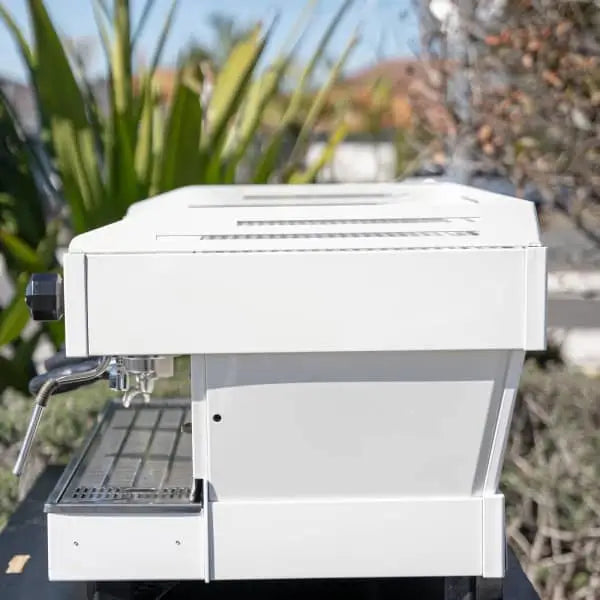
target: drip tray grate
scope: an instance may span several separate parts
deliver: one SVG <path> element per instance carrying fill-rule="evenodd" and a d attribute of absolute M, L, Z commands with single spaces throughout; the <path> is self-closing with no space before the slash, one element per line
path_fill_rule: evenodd
<path fill-rule="evenodd" d="M 126 409 L 118 402 L 110 402 L 98 424 L 84 444 L 81 453 L 71 461 L 46 504 L 46 512 L 74 513 L 172 511 L 187 512 L 200 510 L 202 505 L 194 486 L 192 468 L 192 435 L 183 431 L 183 425 L 190 420 L 189 400 L 169 400 L 148 404 L 138 404 Z"/>

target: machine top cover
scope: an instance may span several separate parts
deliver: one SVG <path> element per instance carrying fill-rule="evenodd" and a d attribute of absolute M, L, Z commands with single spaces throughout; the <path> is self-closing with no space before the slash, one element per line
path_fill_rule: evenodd
<path fill-rule="evenodd" d="M 210 253 L 251 252 L 388 251 L 411 249 L 462 248 L 500 248 L 541 246 L 534 204 L 526 201 L 456 184 L 426 182 L 413 184 L 272 185 L 266 186 L 192 186 L 172 191 L 133 205 L 123 220 L 76 237 L 68 248 L 70 253 L 102 254 L 111 253 L 160 253 L 179 252 Z"/>

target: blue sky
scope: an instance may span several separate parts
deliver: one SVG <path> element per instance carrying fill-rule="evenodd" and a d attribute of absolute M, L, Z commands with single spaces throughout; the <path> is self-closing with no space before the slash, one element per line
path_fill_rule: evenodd
<path fill-rule="evenodd" d="M 351 33 L 359 26 L 362 40 L 348 66 L 349 72 L 387 57 L 412 55 L 418 46 L 417 26 L 410 0 L 356 0 L 355 5 L 331 43 L 329 55 L 333 57 L 339 54 Z M 209 44 L 213 33 L 207 23 L 207 17 L 214 12 L 233 15 L 242 22 L 269 22 L 277 13 L 281 16 L 268 53 L 274 56 L 285 41 L 305 6 L 305 0 L 180 0 L 175 22 L 163 58 L 165 64 L 173 63 L 181 49 L 194 39 Z M 45 0 L 52 19 L 64 36 L 74 38 L 97 39 L 91 0 Z M 341 0 L 321 0 L 315 12 L 310 28 L 299 52 L 300 59 L 310 56 L 318 38 L 339 6 Z M 0 76 L 24 80 L 25 76 L 23 67 L 8 31 L 0 24 Z M 140 43 L 140 61 L 150 56 L 164 17 L 171 0 L 158 0 Z M 4 5 L 29 32 L 25 0 L 2 0 Z M 103 58 L 99 47 L 92 43 L 94 49 L 90 69 L 94 75 L 102 73 Z M 139 13 L 144 0 L 131 0 L 135 17 Z"/>

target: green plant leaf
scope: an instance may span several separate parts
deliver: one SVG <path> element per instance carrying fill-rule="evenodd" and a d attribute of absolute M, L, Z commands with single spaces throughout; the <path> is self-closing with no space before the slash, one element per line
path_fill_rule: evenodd
<path fill-rule="evenodd" d="M 154 108 L 155 103 L 152 92 L 151 81 L 147 80 L 144 83 L 141 113 L 139 121 L 137 140 L 134 159 L 136 172 L 141 195 L 143 196 L 148 194 L 150 190 L 153 167 L 153 160 Z"/>
<path fill-rule="evenodd" d="M 282 122 L 284 126 L 296 118 L 302 106 L 303 99 L 309 84 L 316 68 L 323 57 L 326 49 L 344 17 L 356 0 L 344 0 L 337 12 L 332 18 L 309 61 L 302 73 L 298 82 L 294 89 L 288 108 L 285 113 Z"/>
<path fill-rule="evenodd" d="M 12 360 L 0 355 L 0 395 L 8 388 L 12 388 L 23 393 L 27 393 L 27 385 L 29 378 L 23 375 L 18 365 Z M 0 423 L 0 430 L 7 426 L 5 423 Z"/>
<path fill-rule="evenodd" d="M 173 0 L 170 9 L 164 22 L 152 57 L 148 71 L 141 76 L 141 92 L 138 98 L 134 98 L 135 110 L 135 121 L 137 125 L 137 134 L 145 136 L 141 147 L 144 148 L 148 141 L 148 136 L 154 134 L 155 124 L 152 118 L 148 123 L 148 114 L 143 112 L 148 109 L 147 102 L 151 100 L 154 106 L 153 80 L 157 67 L 161 59 L 165 44 L 171 29 L 175 14 L 176 9 L 178 5 L 178 0 Z M 136 139 L 135 143 L 136 149 L 136 169 L 140 169 L 139 160 L 141 159 L 138 154 L 139 141 Z M 145 178 L 143 188 L 147 191 L 150 187 L 150 183 Z M 152 0 L 148 0 L 147 9 Z M 144 128 L 150 126 L 150 129 Z M 138 27 L 142 26 L 141 22 Z"/>
<path fill-rule="evenodd" d="M 0 164 L 2 165 L 0 179 L 3 193 L 9 204 L 4 205 L 10 207 L 4 214 L 5 219 L 9 213 L 15 224 L 15 231 L 23 240 L 31 245 L 36 243 L 44 234 L 45 226 L 45 217 L 43 203 L 37 187 L 36 179 L 33 174 L 34 168 L 40 178 L 44 178 L 46 172 L 38 167 L 37 153 L 23 133 L 14 110 L 0 88 L 0 139 L 4 141 L 0 146 Z"/>
<path fill-rule="evenodd" d="M 89 202 L 88 211 L 101 211 L 107 200 L 105 194 L 105 190 L 101 174 L 98 167 L 98 162 L 95 145 L 96 141 L 95 137 L 92 133 L 91 129 L 86 129 L 79 132 L 77 136 L 77 143 L 76 148 L 85 178 L 89 196 Z"/>
<path fill-rule="evenodd" d="M 280 129 L 277 134 L 268 144 L 266 149 L 262 152 L 259 160 L 253 171 L 252 178 L 252 183 L 257 184 L 266 184 L 270 182 L 270 178 L 277 169 L 278 164 L 281 160 L 281 152 L 285 137 L 285 131 Z"/>
<path fill-rule="evenodd" d="M 198 95 L 194 89 L 199 83 L 200 74 L 197 65 L 186 65 L 179 74 L 170 111 L 167 120 L 160 170 L 158 191 L 165 191 L 185 185 L 197 183 L 201 180 L 202 166 L 199 142 L 202 129 L 202 109 Z"/>
<path fill-rule="evenodd" d="M 48 120 L 69 120 L 76 129 L 88 127 L 85 105 L 66 53 L 58 34 L 46 10 L 44 3 L 38 0 L 28 0 L 29 13 L 32 21 L 35 44 L 35 58 L 37 65 L 35 76 L 41 109 Z"/>
<path fill-rule="evenodd" d="M 291 53 L 286 57 L 278 60 L 273 68 L 264 73 L 260 78 L 253 82 L 247 96 L 234 141 L 231 156 L 227 156 L 227 148 L 223 149 L 227 161 L 227 183 L 234 183 L 236 168 L 245 156 L 263 121 L 265 113 L 269 105 L 277 95 L 293 56 Z"/>
<path fill-rule="evenodd" d="M 102 162 L 96 154 L 96 144 L 100 134 L 94 131 L 87 118 L 88 112 L 96 108 L 86 106 L 83 93 L 80 89 L 65 50 L 42 2 L 38 0 L 27 0 L 33 25 L 37 63 L 36 78 L 40 105 L 50 127 L 51 138 L 61 178 L 65 198 L 70 206 L 74 229 L 79 233 L 104 223 L 100 213 L 102 200 L 105 195 L 103 191 L 101 169 Z"/>
<path fill-rule="evenodd" d="M 111 51 L 112 90 L 116 112 L 120 117 L 127 118 L 131 117 L 133 95 L 132 78 L 132 67 L 131 26 L 129 0 L 114 0 L 113 19 L 114 36 Z"/>
<path fill-rule="evenodd" d="M 33 79 L 34 79 L 35 65 L 35 61 L 32 49 L 28 43 L 22 30 L 18 26 L 9 12 L 4 5 L 0 4 L 0 17 L 15 40 L 17 44 L 20 53 Z"/>
<path fill-rule="evenodd" d="M 125 120 L 114 113 L 113 117 L 111 138 L 114 141 L 112 147 L 107 150 L 111 153 L 110 164 L 111 191 L 109 195 L 109 200 L 105 205 L 105 210 L 102 216 L 102 225 L 106 224 L 123 217 L 128 207 L 133 203 L 141 199 L 138 188 L 135 166 L 135 154 L 130 131 Z"/>
<path fill-rule="evenodd" d="M 92 5 L 96 25 L 104 53 L 110 68 L 111 44 L 109 35 L 106 27 L 107 15 L 100 0 L 93 0 Z M 109 77 L 112 78 L 112 72 L 109 72 Z"/>
<path fill-rule="evenodd" d="M 293 172 L 289 178 L 288 183 L 293 184 L 304 184 L 313 183 L 319 172 L 332 160 L 338 146 L 344 139 L 348 132 L 348 126 L 344 123 L 340 123 L 336 128 L 329 138 L 328 142 L 317 160 L 312 163 L 309 168 L 302 172 Z"/>
<path fill-rule="evenodd" d="M 299 134 L 291 154 L 290 161 L 293 163 L 304 149 L 309 137 L 313 130 L 317 120 L 323 109 L 331 89 L 337 80 L 352 51 L 356 47 L 358 40 L 357 36 L 352 36 L 341 55 L 330 71 L 326 82 L 319 90 L 304 120 Z"/>
<path fill-rule="evenodd" d="M 46 266 L 33 248 L 32 248 L 24 241 L 17 236 L 9 232 L 0 230 L 0 243 L 4 248 L 15 260 L 19 264 L 23 270 L 30 272 L 43 271 Z"/>
<path fill-rule="evenodd" d="M 265 47 L 269 33 L 262 37 L 260 27 L 256 27 L 248 36 L 234 46 L 225 64 L 217 77 L 210 101 L 208 112 L 208 131 L 204 139 L 203 148 L 210 149 L 213 156 L 215 148 L 223 148 L 223 138 L 228 124 L 235 115 L 244 98 L 251 79 L 252 74 Z"/>
<path fill-rule="evenodd" d="M 162 174 L 162 170 L 164 159 L 163 151 L 167 118 L 171 115 L 165 115 L 163 107 L 155 102 L 152 118 L 153 129 L 152 142 L 152 167 L 149 196 L 155 196 L 159 191 Z"/>
<path fill-rule="evenodd" d="M 36 248 L 36 253 L 40 262 L 44 267 L 42 270 L 46 271 L 55 267 L 57 262 L 56 259 L 56 253 L 58 237 L 61 227 L 61 221 L 57 218 L 48 223 L 46 231 L 45 237 L 40 240 Z"/>
<path fill-rule="evenodd" d="M 132 44 L 131 42 L 132 49 L 134 49 L 144 29 L 148 19 L 154 7 L 156 0 L 146 0 L 139 19 L 132 36 Z"/>
<path fill-rule="evenodd" d="M 28 278 L 26 273 L 22 273 L 18 279 L 15 288 L 15 293 L 12 301 L 0 314 L 0 347 L 9 343 L 18 338 L 29 320 L 29 313 L 24 300 L 24 293 Z"/>
<path fill-rule="evenodd" d="M 4 364 L 0 364 L 0 379 L 3 375 L 7 375 L 6 387 L 10 387 L 27 395 L 29 394 L 28 385 L 30 380 L 35 374 L 35 369 L 33 363 L 32 357 L 43 333 L 43 329 L 40 328 L 33 336 L 26 340 L 22 339 L 14 344 L 15 350 L 9 365 Z"/>
<path fill-rule="evenodd" d="M 71 208 L 71 215 L 76 232 L 82 232 L 105 224 L 110 221 L 113 214 L 111 203 L 103 201 L 105 197 L 104 188 L 98 166 L 95 152 L 93 135 L 90 128 L 76 132 L 69 121 L 59 121 L 53 123 L 53 137 L 64 188 Z"/>
<path fill-rule="evenodd" d="M 65 337 L 65 328 L 64 321 L 63 320 L 59 321 L 52 321 L 43 323 L 43 330 L 48 336 L 52 342 L 55 348 L 57 349 L 64 343 Z"/>
<path fill-rule="evenodd" d="M 343 19 L 355 0 L 345 0 L 342 4 L 327 27 L 308 63 L 295 86 L 288 105 L 275 132 L 273 132 L 266 147 L 254 169 L 253 182 L 259 184 L 268 182 L 281 159 L 281 152 L 285 139 L 290 133 L 292 124 L 299 120 L 305 100 L 306 91 L 316 68 L 321 60 L 330 41 Z M 317 99 L 313 102 L 312 121 L 320 114 L 326 97 L 326 92 L 322 93 L 317 105 Z M 329 82 L 335 81 L 347 57 L 342 61 L 338 61 L 337 73 L 329 75 Z M 354 37 L 347 46 L 347 54 L 355 45 Z M 296 154 L 301 146 L 297 146 Z"/>
<path fill-rule="evenodd" d="M 153 56 L 150 62 L 150 74 L 153 75 L 161 59 L 165 44 L 171 30 L 177 6 L 178 6 L 178 0 L 173 0 L 170 8 L 159 35 L 157 44 L 154 51 Z"/>
<path fill-rule="evenodd" d="M 93 227 L 86 211 L 82 191 L 79 186 L 76 163 L 78 158 L 74 147 L 76 143 L 73 127 L 68 121 L 54 123 L 52 139 L 65 196 L 68 200 L 71 222 L 75 233 L 82 233 Z"/>

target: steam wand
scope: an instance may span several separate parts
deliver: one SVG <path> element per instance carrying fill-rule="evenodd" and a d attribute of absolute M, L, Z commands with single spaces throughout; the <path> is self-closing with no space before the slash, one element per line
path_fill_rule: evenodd
<path fill-rule="evenodd" d="M 28 459 L 44 410 L 51 395 L 62 386 L 79 383 L 84 383 L 96 379 L 108 369 L 111 359 L 110 357 L 100 357 L 96 365 L 87 371 L 69 373 L 50 378 L 42 384 L 36 396 L 33 410 L 22 445 L 13 470 L 13 475 L 20 476 Z"/>

